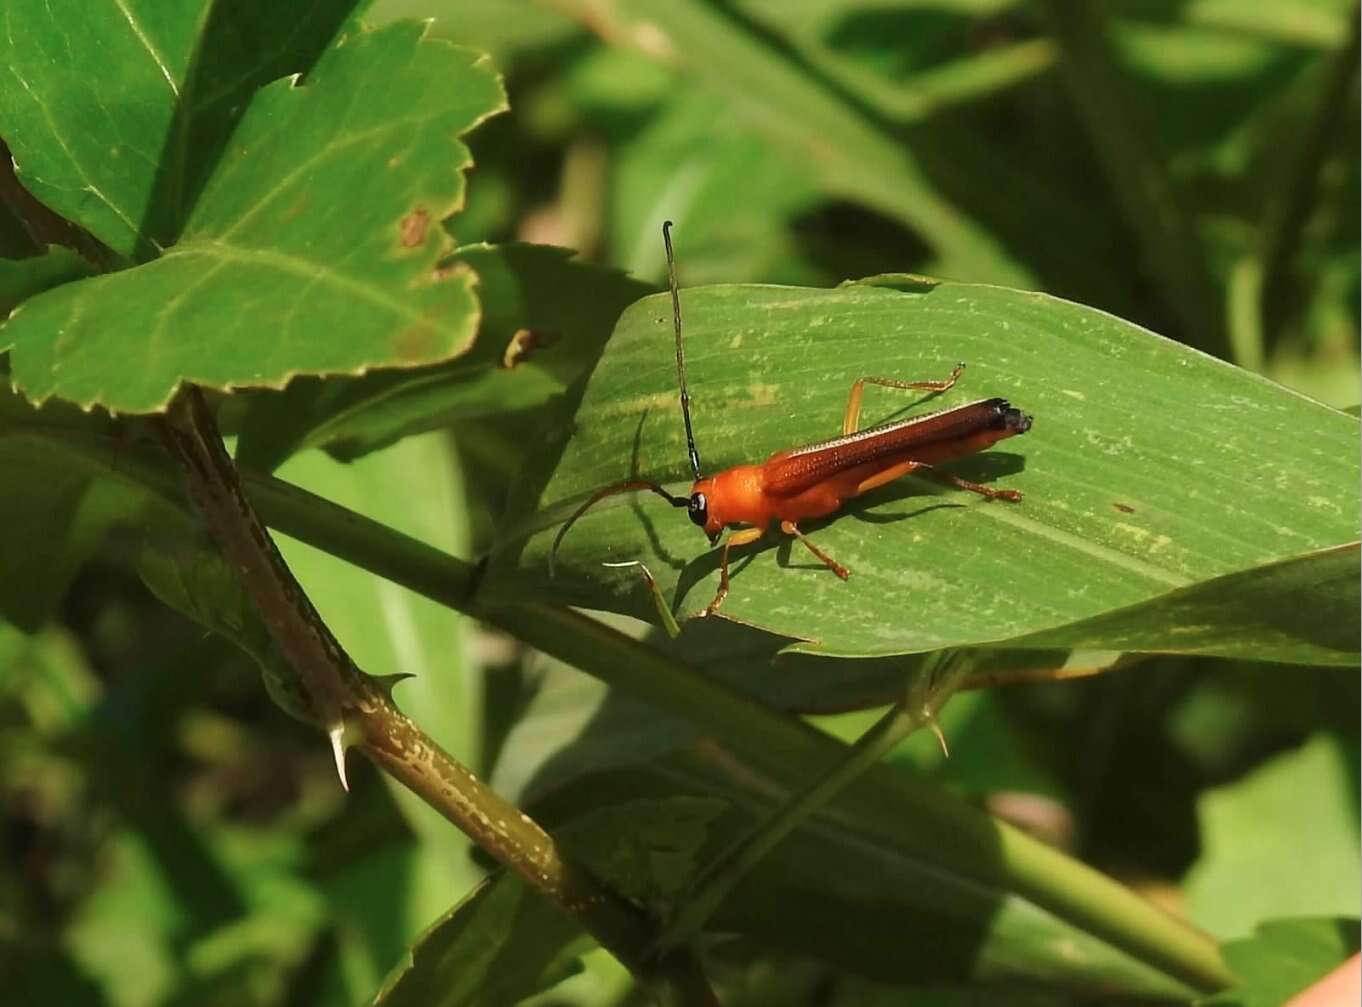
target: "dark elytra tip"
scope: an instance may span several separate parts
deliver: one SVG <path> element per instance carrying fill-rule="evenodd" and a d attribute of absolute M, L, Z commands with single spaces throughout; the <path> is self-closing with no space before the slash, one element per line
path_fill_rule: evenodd
<path fill-rule="evenodd" d="M 1025 433 L 1031 428 L 1033 420 L 1032 416 L 1013 407 L 1008 400 L 999 398 L 991 401 L 996 411 L 989 425 L 994 429 L 1004 429 L 1017 434 Z"/>

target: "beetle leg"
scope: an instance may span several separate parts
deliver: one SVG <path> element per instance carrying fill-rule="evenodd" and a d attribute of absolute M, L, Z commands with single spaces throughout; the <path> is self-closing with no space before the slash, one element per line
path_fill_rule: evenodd
<path fill-rule="evenodd" d="M 845 581 L 850 577 L 850 570 L 838 563 L 816 545 L 791 521 L 782 521 L 780 527 L 785 534 L 796 537 L 816 557 L 826 565 L 841 579 Z"/>
<path fill-rule="evenodd" d="M 717 611 L 729 592 L 729 552 L 732 547 L 745 545 L 757 541 L 764 534 L 764 529 L 753 527 L 731 533 L 723 544 L 721 556 L 721 578 L 720 585 L 713 600 L 702 612 L 701 616 L 709 616 Z"/>
<path fill-rule="evenodd" d="M 680 635 L 680 629 L 658 584 L 645 564 L 637 559 L 619 562 L 606 562 L 601 565 L 611 568 L 637 567 L 652 597 L 662 625 L 670 638 L 675 639 Z"/>
<path fill-rule="evenodd" d="M 930 473 L 936 477 L 957 487 L 983 496 L 988 499 L 1001 499 L 1017 503 L 1023 498 L 1020 491 L 1009 489 L 996 489 L 956 477 L 927 463 L 915 461 L 907 461 L 890 467 L 868 478 L 857 486 L 856 495 L 862 494 L 915 471 L 920 470 Z"/>
<path fill-rule="evenodd" d="M 864 384 L 870 383 L 893 388 L 928 391 L 938 393 L 948 390 L 955 384 L 965 367 L 964 363 L 958 363 L 946 380 L 935 380 L 905 381 L 895 379 L 867 376 L 857 379 L 852 386 L 845 411 L 842 432 L 843 437 L 859 430 L 859 422 Z"/>

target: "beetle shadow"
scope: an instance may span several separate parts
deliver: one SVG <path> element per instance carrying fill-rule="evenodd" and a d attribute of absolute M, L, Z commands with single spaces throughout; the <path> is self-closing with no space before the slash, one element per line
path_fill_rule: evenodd
<path fill-rule="evenodd" d="M 913 518 L 937 509 L 958 509 L 966 507 L 966 503 L 942 499 L 929 489 L 923 490 L 924 483 L 946 492 L 957 492 L 948 482 L 928 473 L 916 476 L 906 476 L 851 501 L 845 506 L 845 514 L 859 521 L 874 524 L 890 524 Z M 1023 471 L 1025 467 L 1025 457 L 1009 452 L 997 452 L 953 462 L 940 470 L 966 480 L 992 487 L 995 482 Z M 923 501 L 923 506 L 905 512 L 883 513 L 884 507 L 910 498 Z M 1004 501 L 980 501 L 982 503 L 1011 505 Z"/>
<path fill-rule="evenodd" d="M 670 553 L 665 549 L 647 508 L 643 506 L 645 497 L 650 501 L 662 502 L 659 498 L 645 490 L 632 494 L 629 507 L 646 535 L 650 554 L 673 569 L 680 571 L 686 567 L 687 561 L 683 558 Z M 632 444 L 628 479 L 639 479 L 639 459 L 642 430 L 650 410 L 645 408 L 639 419 L 635 432 Z M 674 512 L 680 508 L 667 508 Z"/>
<path fill-rule="evenodd" d="M 722 556 L 722 543 L 682 566 L 676 587 L 675 596 L 672 602 L 673 612 L 679 607 L 681 602 L 689 596 L 691 589 L 711 575 L 720 568 Z M 742 551 L 730 554 L 730 579 L 735 578 L 760 555 L 779 545 L 768 535 L 757 541 L 741 547 Z"/>

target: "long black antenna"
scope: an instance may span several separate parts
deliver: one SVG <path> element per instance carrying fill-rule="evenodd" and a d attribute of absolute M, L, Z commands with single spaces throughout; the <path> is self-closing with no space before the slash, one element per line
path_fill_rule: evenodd
<path fill-rule="evenodd" d="M 687 388 L 682 337 L 682 321 L 677 278 L 672 244 L 670 236 L 671 220 L 666 220 L 662 226 L 668 269 L 671 295 L 673 306 L 678 378 L 680 389 L 680 398 L 686 433 L 689 459 L 696 482 L 702 478 L 699 456 L 695 444 L 689 406 L 690 400 Z"/>

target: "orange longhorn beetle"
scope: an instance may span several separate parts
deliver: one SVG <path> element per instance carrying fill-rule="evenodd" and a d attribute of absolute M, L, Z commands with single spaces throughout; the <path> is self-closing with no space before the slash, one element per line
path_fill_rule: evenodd
<path fill-rule="evenodd" d="M 965 366 L 961 362 L 945 380 L 906 381 L 866 376 L 852 383 L 840 437 L 775 453 L 759 464 L 740 465 L 703 477 L 693 434 L 684 364 L 680 302 L 670 233 L 671 221 L 662 224 L 673 308 L 680 399 L 694 480 L 688 497 L 675 496 L 651 480 L 628 480 L 597 491 L 571 515 L 558 532 L 550 552 L 550 569 L 565 532 L 589 509 L 607 496 L 648 489 L 675 507 L 687 509 L 690 519 L 705 531 L 713 547 L 728 526 L 746 526 L 729 534 L 722 548 L 720 586 L 703 615 L 715 613 L 729 592 L 729 553 L 732 548 L 758 541 L 776 521 L 783 533 L 795 537 L 841 579 L 846 580 L 851 572 L 820 549 L 798 528 L 799 521 L 824 517 L 837 511 L 846 501 L 915 471 L 930 473 L 959 488 L 993 499 L 1020 502 L 1020 491 L 994 489 L 959 478 L 936 468 L 936 464 L 976 454 L 1003 439 L 1029 431 L 1033 419 L 1001 398 L 981 400 L 924 415 L 858 430 L 864 384 L 941 393 L 953 387 Z M 656 590 L 651 575 L 643 568 L 644 579 Z"/>

